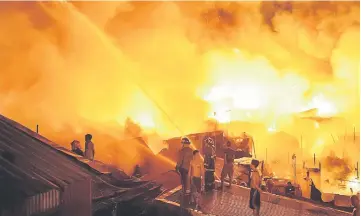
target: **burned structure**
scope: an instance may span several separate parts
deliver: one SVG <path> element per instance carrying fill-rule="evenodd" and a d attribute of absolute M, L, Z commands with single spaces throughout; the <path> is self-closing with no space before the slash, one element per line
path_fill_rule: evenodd
<path fill-rule="evenodd" d="M 47 215 L 71 216 L 110 215 L 137 215 L 144 210 L 139 208 L 146 201 L 157 196 L 160 192 L 160 185 L 150 182 L 135 181 L 120 170 L 108 169 L 106 165 L 96 161 L 91 162 L 52 142 L 19 124 L 5 117 L 0 115 L 0 185 L 0 214 L 16 216 Z M 132 208 L 129 208 L 129 202 L 133 203 Z M 138 202 L 139 206 L 134 208 Z"/>

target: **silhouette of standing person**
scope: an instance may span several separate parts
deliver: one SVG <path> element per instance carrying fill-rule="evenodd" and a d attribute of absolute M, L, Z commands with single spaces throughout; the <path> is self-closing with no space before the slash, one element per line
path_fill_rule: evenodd
<path fill-rule="evenodd" d="M 220 189 L 224 189 L 223 188 L 224 181 L 227 176 L 229 177 L 229 185 L 227 186 L 231 187 L 233 179 L 234 167 L 235 152 L 231 147 L 231 143 L 229 140 L 226 145 L 226 147 L 224 151 L 224 163 L 221 174 L 221 184 Z"/>
<path fill-rule="evenodd" d="M 250 207 L 253 211 L 253 215 L 255 216 L 259 216 L 261 202 L 260 198 L 261 194 L 261 187 L 260 189 L 261 181 L 261 176 L 258 169 L 259 161 L 257 160 L 252 160 L 251 165 L 250 164 L 252 172 L 251 177 L 251 181 L 250 188 L 251 186 L 250 195 Z"/>
<path fill-rule="evenodd" d="M 92 161 L 94 160 L 95 151 L 94 144 L 91 140 L 92 140 L 92 135 L 90 134 L 86 134 L 85 137 L 85 158 L 86 158 Z"/>

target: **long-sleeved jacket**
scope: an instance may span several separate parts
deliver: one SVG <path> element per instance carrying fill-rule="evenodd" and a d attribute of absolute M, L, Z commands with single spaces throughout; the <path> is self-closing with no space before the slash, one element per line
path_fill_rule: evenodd
<path fill-rule="evenodd" d="M 184 168 L 182 169 L 189 170 L 190 168 L 190 164 L 192 160 L 193 156 L 193 151 L 190 147 L 186 146 L 184 146 L 178 153 L 177 167 L 180 168 Z"/>

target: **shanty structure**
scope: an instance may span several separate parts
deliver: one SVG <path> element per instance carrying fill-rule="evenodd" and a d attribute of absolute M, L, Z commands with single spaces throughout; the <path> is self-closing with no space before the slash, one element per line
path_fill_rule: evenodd
<path fill-rule="evenodd" d="M 160 186 L 152 182 L 138 182 L 128 176 L 120 170 L 108 169 L 106 165 L 96 161 L 91 162 L 50 141 L 16 122 L 0 115 L 0 215 L 22 216 L 43 215 L 72 216 L 111 215 L 112 211 L 116 215 L 137 215 L 141 209 L 130 209 L 126 207 L 132 201 L 136 200 L 140 202 L 156 196 L 160 193 Z"/>

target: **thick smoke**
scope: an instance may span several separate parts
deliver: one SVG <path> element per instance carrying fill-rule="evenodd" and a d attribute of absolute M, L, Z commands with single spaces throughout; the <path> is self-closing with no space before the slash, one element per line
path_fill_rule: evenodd
<path fill-rule="evenodd" d="M 240 97 L 251 105 L 257 104 L 263 110 L 260 115 L 246 120 L 266 125 L 283 118 L 283 113 L 296 112 L 295 106 L 301 106 L 306 101 L 312 101 L 311 97 L 322 93 L 322 97 L 331 101 L 337 111 L 337 115 L 347 119 L 348 124 L 359 127 L 359 109 L 359 2 L 341 2 L 242 3 L 212 2 L 66 2 L 1 2 L 0 25 L 1 62 L 0 67 L 0 112 L 32 128 L 39 124 L 40 133 L 66 146 L 74 139 L 81 139 L 85 133 L 93 133 L 99 159 L 109 162 L 113 161 L 116 142 L 124 137 L 124 126 L 126 121 L 140 125 L 143 133 L 158 133 L 164 138 L 207 129 L 205 122 L 209 113 L 228 103 L 223 97 L 229 94 L 230 89 L 216 86 L 254 86 L 248 91 L 233 89 L 238 94 L 232 98 L 236 108 L 242 110 L 237 101 Z M 121 147 L 125 160 L 135 157 L 136 149 Z M 279 124 L 286 126 L 292 122 L 288 118 Z M 254 101 L 258 96 L 262 103 Z M 242 121 L 245 117 L 236 117 Z M 308 144 L 309 150 L 314 144 Z M 295 135 L 296 127 L 291 133 Z"/>
<path fill-rule="evenodd" d="M 350 165 L 349 161 L 346 160 L 348 159 L 342 159 L 336 156 L 334 152 L 332 153 L 324 159 L 323 166 L 326 170 L 326 171 L 331 173 L 335 176 L 331 176 L 335 179 L 347 180 L 350 175 L 355 171 L 352 170 L 354 170 Z"/>

